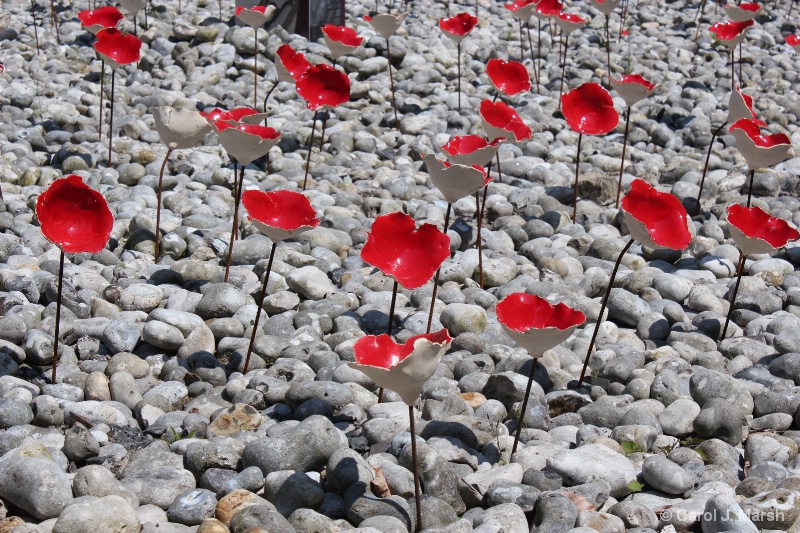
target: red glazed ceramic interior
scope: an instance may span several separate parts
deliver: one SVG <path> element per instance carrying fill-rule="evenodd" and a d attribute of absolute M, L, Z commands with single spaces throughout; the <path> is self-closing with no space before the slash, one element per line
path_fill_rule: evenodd
<path fill-rule="evenodd" d="M 127 65 L 139 61 L 140 57 L 140 50 L 142 43 L 135 35 L 127 34 L 113 28 L 109 28 L 100 31 L 96 34 L 97 40 L 94 45 L 95 49 L 101 54 L 110 58 L 117 63 L 121 65 Z"/>
<path fill-rule="evenodd" d="M 331 66 L 325 65 L 316 65 L 310 67 L 297 81 L 297 93 L 306 100 L 309 109 L 315 110 L 323 106 L 335 107 L 348 101 L 350 97 L 350 79 L 345 73 Z"/>
<path fill-rule="evenodd" d="M 771 216 L 756 206 L 749 208 L 735 204 L 728 207 L 728 214 L 727 221 L 738 229 L 748 237 L 761 239 L 767 242 L 774 248 L 781 248 L 789 242 L 800 239 L 800 233 L 783 219 Z"/>
<path fill-rule="evenodd" d="M 543 16 L 554 16 L 558 14 L 563 10 L 563 4 L 558 0 L 540 0 L 535 11 L 539 14 Z"/>
<path fill-rule="evenodd" d="M 794 34 L 790 34 L 785 37 L 785 42 L 791 46 L 795 46 L 799 44 L 800 44 L 800 35 Z"/>
<path fill-rule="evenodd" d="M 531 86 L 530 76 L 526 67 L 521 63 L 513 60 L 505 61 L 501 59 L 492 59 L 487 62 L 486 72 L 489 77 L 496 88 L 508 95 L 514 95 L 524 91 L 530 90 Z"/>
<path fill-rule="evenodd" d="M 736 22 L 732 21 L 728 21 L 716 23 L 709 28 L 709 31 L 716 35 L 720 40 L 727 41 L 737 37 L 747 28 L 753 25 L 755 21 L 751 20 Z"/>
<path fill-rule="evenodd" d="M 296 52 L 292 47 L 287 44 L 284 44 L 277 49 L 276 54 L 283 65 L 292 77 L 296 80 L 302 76 L 306 72 L 307 72 L 311 65 L 302 53 Z"/>
<path fill-rule="evenodd" d="M 108 6 L 97 9 L 82 11 L 77 16 L 84 26 L 89 27 L 97 25 L 101 26 L 104 28 L 114 28 L 124 17 L 120 11 L 115 6 Z"/>
<path fill-rule="evenodd" d="M 230 121 L 222 120 L 217 120 L 215 125 L 219 131 L 234 128 L 254 136 L 256 136 L 266 140 L 273 140 L 278 138 L 282 135 L 272 128 L 258 125 L 248 124 L 241 124 Z"/>
<path fill-rule="evenodd" d="M 585 316 L 582 312 L 577 311 L 562 303 L 553 306 L 546 300 L 538 296 L 525 293 L 513 293 L 497 304 L 496 309 L 498 320 L 507 327 L 512 330 L 522 333 L 532 329 L 557 328 L 562 331 L 585 322 Z"/>
<path fill-rule="evenodd" d="M 348 46 L 356 47 L 361 45 L 364 39 L 355 32 L 355 30 L 345 26 L 338 26 L 327 24 L 321 28 L 322 31 L 330 40 L 335 41 Z"/>
<path fill-rule="evenodd" d="M 493 102 L 489 100 L 483 100 L 480 106 L 480 114 L 484 120 L 494 127 L 510 131 L 514 134 L 516 141 L 520 141 L 531 137 L 532 133 L 531 129 L 524 123 L 516 112 L 506 104 L 502 102 Z"/>
<path fill-rule="evenodd" d="M 607 90 L 596 83 L 588 82 L 575 89 L 566 93 L 562 97 L 562 110 L 568 125 L 574 130 L 582 134 L 597 135 L 607 134 L 619 124 L 619 114 L 614 107 L 612 98 Z"/>
<path fill-rule="evenodd" d="M 262 14 L 265 14 L 266 10 L 266 6 L 256 6 L 248 8 L 241 6 L 240 6 L 236 8 L 235 15 L 240 15 L 240 13 L 244 10 L 254 11 L 258 12 Z"/>
<path fill-rule="evenodd" d="M 441 19 L 440 18 L 439 25 L 442 30 L 455 35 L 464 36 L 470 33 L 473 28 L 477 25 L 478 19 L 468 13 L 461 13 L 453 17 Z"/>
<path fill-rule="evenodd" d="M 255 109 L 247 107 L 242 107 L 227 111 L 216 108 L 207 113 L 200 113 L 203 117 L 212 122 L 221 121 L 228 121 L 239 122 L 242 118 L 258 113 Z"/>
<path fill-rule="evenodd" d="M 535 0 L 516 0 L 512 3 L 504 5 L 504 8 L 513 11 L 517 11 L 532 4 L 536 4 L 538 2 Z"/>
<path fill-rule="evenodd" d="M 637 179 L 632 182 L 630 192 L 622 199 L 621 208 L 627 212 L 644 225 L 654 242 L 659 245 L 677 250 L 684 250 L 692 240 L 687 224 L 688 216 L 685 209 L 677 197 L 669 193 L 658 191 L 643 181 Z"/>
<path fill-rule="evenodd" d="M 451 155 L 468 154 L 491 145 L 484 138 L 476 135 L 467 135 L 465 136 L 455 136 L 451 138 L 449 142 L 442 146 L 442 150 Z M 497 144 L 496 140 L 492 145 Z"/>
<path fill-rule="evenodd" d="M 559 19 L 568 22 L 572 24 L 583 24 L 587 21 L 580 16 L 576 14 L 564 13 L 562 12 L 557 15 Z"/>
<path fill-rule="evenodd" d="M 305 226 L 316 227 L 319 222 L 316 212 L 308 199 L 302 194 L 291 191 L 283 190 L 266 193 L 254 190 L 248 190 L 243 193 L 242 201 L 249 214 L 249 217 L 269 226 L 275 227 L 289 231 Z"/>
<path fill-rule="evenodd" d="M 747 119 L 741 119 L 730 127 L 730 133 L 737 129 L 743 131 L 753 142 L 756 146 L 764 148 L 770 148 L 781 144 L 791 145 L 791 141 L 787 135 L 781 133 L 768 135 L 762 135 L 758 121 Z"/>
<path fill-rule="evenodd" d="M 447 330 L 443 329 L 434 333 L 419 335 L 409 338 L 405 344 L 396 344 L 391 337 L 385 334 L 374 336 L 366 336 L 359 339 L 353 346 L 356 363 L 388 369 L 398 364 L 413 352 L 415 342 L 419 339 L 425 339 L 435 344 L 446 344 L 452 340 Z"/>
<path fill-rule="evenodd" d="M 650 82 L 640 75 L 638 74 L 628 74 L 622 76 L 618 79 L 615 78 L 615 81 L 619 84 L 627 83 L 636 84 L 640 85 L 644 87 L 649 91 L 653 91 L 657 85 Z"/>

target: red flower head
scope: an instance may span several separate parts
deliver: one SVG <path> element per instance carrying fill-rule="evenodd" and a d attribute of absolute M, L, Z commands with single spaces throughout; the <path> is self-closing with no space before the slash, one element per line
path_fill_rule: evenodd
<path fill-rule="evenodd" d="M 479 165 L 470 166 L 459 164 L 452 164 L 439 160 L 431 154 L 427 154 L 423 159 L 433 183 L 442 193 L 445 198 L 449 203 L 453 203 L 476 192 L 488 184 L 492 180 Z"/>
<path fill-rule="evenodd" d="M 609 16 L 617 6 L 620 0 L 590 0 L 591 5 L 606 16 Z"/>
<path fill-rule="evenodd" d="M 686 210 L 678 199 L 673 194 L 660 192 L 640 179 L 636 179 L 632 182 L 630 191 L 622 200 L 621 206 L 624 219 L 629 230 L 631 237 L 640 243 L 654 249 L 663 249 L 684 250 L 691 243 L 691 235 L 688 228 L 689 219 Z"/>
<path fill-rule="evenodd" d="M 648 81 L 640 75 L 636 74 L 623 75 L 620 79 L 611 78 L 611 84 L 614 89 L 626 102 L 629 107 L 652 94 L 653 91 L 657 88 L 657 84 L 654 84 Z"/>
<path fill-rule="evenodd" d="M 319 222 L 314 209 L 308 199 L 300 193 L 284 190 L 267 193 L 255 190 L 248 190 L 243 193 L 242 201 L 249 214 L 249 218 L 255 227 L 270 238 L 275 243 L 294 237 L 317 226 Z"/>
<path fill-rule="evenodd" d="M 537 5 L 536 9 L 533 13 L 537 19 L 542 20 L 558 15 L 563 10 L 563 4 L 558 0 L 541 0 Z"/>
<path fill-rule="evenodd" d="M 380 35 L 387 39 L 393 35 L 402 24 L 409 14 L 408 12 L 396 15 L 386 14 L 378 14 L 373 17 L 365 16 L 364 20 L 368 22 Z"/>
<path fill-rule="evenodd" d="M 287 44 L 284 44 L 277 49 L 276 54 L 276 68 L 279 81 L 294 83 L 307 72 L 311 65 L 303 54 L 296 51 Z"/>
<path fill-rule="evenodd" d="M 766 127 L 766 123 L 756 119 L 756 115 L 753 109 L 753 98 L 742 93 L 738 86 L 730 96 L 728 116 L 726 122 L 730 124 L 734 123 L 741 119 L 748 119 L 753 120 L 762 127 Z"/>
<path fill-rule="evenodd" d="M 585 322 L 586 318 L 584 314 L 569 307 L 562 303 L 553 306 L 545 299 L 534 295 L 523 293 L 512 293 L 497 304 L 496 309 L 498 320 L 512 339 L 528 351 L 529 355 L 535 358 L 541 357 L 545 351 L 551 349 L 567 339 L 577 327 Z"/>
<path fill-rule="evenodd" d="M 595 135 L 602 135 L 610 132 L 619 124 L 619 115 L 613 105 L 613 101 L 608 91 L 597 83 L 588 82 L 562 95 L 562 110 L 568 125 L 574 130 L 582 134 Z"/>
<path fill-rule="evenodd" d="M 735 47 L 743 41 L 745 34 L 745 30 L 754 24 L 754 20 L 747 20 L 739 22 L 729 21 L 713 24 L 709 29 L 718 39 L 731 49 Z"/>
<path fill-rule="evenodd" d="M 785 42 L 790 46 L 797 52 L 800 52 L 800 35 L 794 34 L 785 36 Z"/>
<path fill-rule="evenodd" d="M 351 53 L 363 43 L 364 38 L 358 35 L 356 31 L 346 26 L 338 26 L 327 24 L 321 28 L 326 43 L 334 59 L 338 59 L 340 57 Z"/>
<path fill-rule="evenodd" d="M 218 131 L 217 126 L 217 122 L 233 122 L 257 125 L 268 115 L 265 113 L 258 113 L 255 109 L 247 107 L 241 107 L 227 111 L 215 108 L 206 113 L 202 112 L 199 114 L 207 120 L 215 131 Z"/>
<path fill-rule="evenodd" d="M 56 245 L 65 253 L 98 253 L 107 245 L 113 226 L 114 219 L 103 196 L 98 192 L 85 185 L 79 176 L 71 175 L 56 180 L 37 198 L 36 213 L 44 237 Z"/>
<path fill-rule="evenodd" d="M 113 69 L 139 61 L 140 57 L 140 50 L 142 43 L 136 36 L 123 33 L 113 28 L 109 28 L 101 30 L 96 33 L 97 40 L 94 44 L 94 48 Z"/>
<path fill-rule="evenodd" d="M 512 60 L 506 61 L 499 59 L 492 59 L 487 62 L 486 72 L 496 89 L 510 96 L 517 94 L 524 91 L 529 91 L 531 87 L 530 76 L 526 68 L 522 63 Z"/>
<path fill-rule="evenodd" d="M 742 22 L 755 19 L 762 7 L 757 3 L 743 3 L 739 5 L 727 5 L 723 8 L 730 19 L 735 22 Z"/>
<path fill-rule="evenodd" d="M 262 26 L 270 20 L 276 10 L 276 6 L 257 6 L 250 8 L 240 6 L 236 8 L 235 14 L 240 20 L 255 30 Z"/>
<path fill-rule="evenodd" d="M 367 241 L 362 250 L 361 256 L 364 261 L 378 268 L 386 275 L 393 276 L 398 283 L 407 289 L 416 289 L 426 284 L 450 253 L 450 239 L 435 226 L 430 224 L 424 224 L 416 231 L 414 219 L 403 213 L 398 212 L 377 217 L 373 223 L 371 233 L 367 231 Z"/>
<path fill-rule="evenodd" d="M 445 35 L 457 43 L 460 43 L 472 30 L 478 23 L 478 18 L 467 13 L 461 13 L 453 17 L 440 19 L 439 24 L 440 28 L 445 32 Z"/>
<path fill-rule="evenodd" d="M 498 149 L 501 142 L 506 140 L 503 138 L 498 138 L 489 143 L 482 137 L 474 135 L 469 135 L 465 136 L 455 136 L 450 139 L 449 142 L 442 146 L 442 150 L 447 154 L 447 159 L 453 163 L 470 167 L 474 165 L 482 167 L 486 166 L 492 160 Z"/>
<path fill-rule="evenodd" d="M 347 363 L 353 368 L 360 370 L 380 386 L 396 391 L 408 406 L 414 405 L 424 385 L 434 374 L 444 353 L 452 340 L 445 328 L 438 332 L 411 337 L 405 344 L 396 344 L 389 335 L 366 336 L 359 339 L 353 346 L 356 363 Z"/>
<path fill-rule="evenodd" d="M 568 35 L 574 31 L 583 27 L 587 22 L 587 20 L 576 14 L 570 14 L 561 12 L 556 15 L 555 22 L 566 35 Z"/>
<path fill-rule="evenodd" d="M 265 155 L 278 141 L 281 134 L 272 128 L 248 124 L 238 124 L 233 122 L 217 121 L 215 125 L 219 133 L 220 142 L 231 157 L 235 158 L 241 165 L 246 166 L 256 159 Z"/>
<path fill-rule="evenodd" d="M 120 11 L 115 6 L 108 6 L 97 9 L 81 11 L 77 16 L 87 30 L 94 35 L 100 30 L 110 28 L 116 28 L 117 25 L 124 17 Z"/>
<path fill-rule="evenodd" d="M 345 73 L 331 66 L 325 65 L 316 65 L 309 68 L 303 76 L 297 80 L 297 93 L 306 100 L 308 108 L 312 110 L 329 110 L 348 101 L 350 97 L 350 79 Z"/>
<path fill-rule="evenodd" d="M 514 110 L 503 102 L 493 102 L 490 100 L 483 100 L 480 106 L 480 114 L 487 137 L 493 140 L 500 138 L 509 139 L 513 139 L 517 142 L 530 139 L 532 132 L 530 128 L 525 124 Z"/>
<path fill-rule="evenodd" d="M 762 135 L 758 121 L 747 119 L 740 119 L 731 126 L 730 130 L 737 142 L 737 148 L 746 161 L 751 170 L 773 166 L 795 155 L 788 135 L 782 134 Z"/>
<path fill-rule="evenodd" d="M 727 220 L 730 226 L 731 236 L 744 255 L 761 254 L 771 253 L 787 244 L 800 238 L 800 233 L 783 219 L 772 217 L 758 207 L 748 208 L 737 204 L 728 207 L 728 215 Z"/>
<path fill-rule="evenodd" d="M 513 3 L 505 4 L 504 8 L 512 12 L 514 16 L 526 23 L 527 23 L 536 7 L 537 4 L 537 0 L 515 0 Z"/>

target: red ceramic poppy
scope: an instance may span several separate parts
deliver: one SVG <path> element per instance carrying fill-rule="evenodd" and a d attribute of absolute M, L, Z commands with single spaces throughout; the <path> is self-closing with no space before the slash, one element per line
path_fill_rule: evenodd
<path fill-rule="evenodd" d="M 474 135 L 468 135 L 466 136 L 454 136 L 446 144 L 442 146 L 442 150 L 446 153 L 449 161 L 460 165 L 484 167 L 490 162 L 496 153 L 500 144 L 506 139 L 500 138 L 488 142 L 482 137 Z"/>
<path fill-rule="evenodd" d="M 246 166 L 256 159 L 265 155 L 278 141 L 281 134 L 272 128 L 249 124 L 244 124 L 227 121 L 216 121 L 215 126 L 219 133 L 220 141 L 226 151 L 242 165 Z"/>
<path fill-rule="evenodd" d="M 440 190 L 448 203 L 453 203 L 480 190 L 493 180 L 486 173 L 482 166 L 476 165 L 469 166 L 461 164 L 453 164 L 437 159 L 432 153 L 423 157 L 428 172 L 434 185 Z"/>
<path fill-rule="evenodd" d="M 515 95 L 521 92 L 530 90 L 531 86 L 530 76 L 526 68 L 522 63 L 511 60 L 507 61 L 500 59 L 492 59 L 487 62 L 486 72 L 496 89 L 510 96 Z"/>
<path fill-rule="evenodd" d="M 562 31 L 567 35 L 584 26 L 587 22 L 587 20 L 576 14 L 572 14 L 561 12 L 556 15 L 555 21 Z"/>
<path fill-rule="evenodd" d="M 93 44 L 95 49 L 113 69 L 139 61 L 142 42 L 135 35 L 127 34 L 113 28 L 108 28 L 96 32 L 97 41 Z"/>
<path fill-rule="evenodd" d="M 396 391 L 407 405 L 414 405 L 424 385 L 434 374 L 444 353 L 452 340 L 447 330 L 443 329 L 438 332 L 411 337 L 405 344 L 396 344 L 389 335 L 366 336 L 359 339 L 353 346 L 356 362 L 348 365 L 363 372 L 380 386 Z"/>
<path fill-rule="evenodd" d="M 365 16 L 364 20 L 368 22 L 377 32 L 387 39 L 393 35 L 402 24 L 409 14 L 410 13 L 404 13 L 396 15 L 387 14 L 378 14 L 373 17 Z"/>
<path fill-rule="evenodd" d="M 235 14 L 240 20 L 254 29 L 256 29 L 262 26 L 271 19 L 276 10 L 276 6 L 256 6 L 249 8 L 240 6 L 236 8 Z"/>
<path fill-rule="evenodd" d="M 310 67 L 302 77 L 297 80 L 297 93 L 306 100 L 308 108 L 312 110 L 319 110 L 330 109 L 348 101 L 350 97 L 350 78 L 344 73 L 331 66 L 325 65 L 316 65 Z"/>
<path fill-rule="evenodd" d="M 66 253 L 98 253 L 107 245 L 113 226 L 114 219 L 103 196 L 83 183 L 79 176 L 71 175 L 56 180 L 37 198 L 36 213 L 44 236 Z"/>
<path fill-rule="evenodd" d="M 267 114 L 265 113 L 258 113 L 255 109 L 247 107 L 241 107 L 226 111 L 216 108 L 208 112 L 200 112 L 200 115 L 206 119 L 217 132 L 217 122 L 240 122 L 246 124 L 251 124 L 256 125 L 263 121 Z"/>
<path fill-rule="evenodd" d="M 746 161 L 751 170 L 773 166 L 793 156 L 791 141 L 787 135 L 783 134 L 762 135 L 758 120 L 740 119 L 731 126 L 730 130 L 737 142 L 737 148 Z"/>
<path fill-rule="evenodd" d="M 787 244 L 800 238 L 800 233 L 783 219 L 771 216 L 758 207 L 748 208 L 737 204 L 728 207 L 728 215 L 727 220 L 730 225 L 731 236 L 745 255 L 771 253 Z"/>
<path fill-rule="evenodd" d="M 90 33 L 95 34 L 102 29 L 115 28 L 124 17 L 120 11 L 115 6 L 108 6 L 97 9 L 82 11 L 77 15 L 82 24 Z"/>
<path fill-rule="evenodd" d="M 290 45 L 284 44 L 277 49 L 276 54 L 276 67 L 279 81 L 291 83 L 295 83 L 301 76 L 307 72 L 311 65 L 303 54 L 295 51 Z"/>
<path fill-rule="evenodd" d="M 444 31 L 446 36 L 459 43 L 467 36 L 478 23 L 478 18 L 467 13 L 461 13 L 453 17 L 440 19 L 439 24 L 440 28 Z"/>
<path fill-rule="evenodd" d="M 308 199 L 300 193 L 283 190 L 266 193 L 255 190 L 248 190 L 243 193 L 242 201 L 249 214 L 249 218 L 257 229 L 268 236 L 274 242 L 280 242 L 288 238 L 294 237 L 317 226 L 319 222 L 315 211 Z"/>
<path fill-rule="evenodd" d="M 524 140 L 530 139 L 532 132 L 530 128 L 524 123 L 516 112 L 506 104 L 502 102 L 493 102 L 490 100 L 483 100 L 480 106 L 480 113 L 482 120 L 484 129 L 488 137 L 492 140 L 500 138 L 513 139 L 518 142 Z"/>
<path fill-rule="evenodd" d="M 691 235 L 688 228 L 688 215 L 680 201 L 673 194 L 660 192 L 640 179 L 636 179 L 632 182 L 630 191 L 622 200 L 621 206 L 626 224 L 632 237 L 637 241 L 651 248 L 662 249 L 684 250 L 691 243 Z"/>
<path fill-rule="evenodd" d="M 728 116 L 726 122 L 731 124 L 736 122 L 741 119 L 750 119 L 755 121 L 758 126 L 766 127 L 766 123 L 756 119 L 756 115 L 753 109 L 753 98 L 742 93 L 738 86 L 731 96 L 729 104 Z"/>
<path fill-rule="evenodd" d="M 335 59 L 350 53 L 360 46 L 363 42 L 364 38 L 358 35 L 356 31 L 346 26 L 336 26 L 331 24 L 327 24 L 321 28 L 327 45 Z"/>
<path fill-rule="evenodd" d="M 797 52 L 800 52 L 800 35 L 794 34 L 785 36 L 785 42 L 790 46 Z"/>
<path fill-rule="evenodd" d="M 745 33 L 745 30 L 754 24 L 753 20 L 740 21 L 740 22 L 729 21 L 714 23 L 709 29 L 718 39 L 732 49 L 743 41 Z"/>
<path fill-rule="evenodd" d="M 426 284 L 450 253 L 450 239 L 434 225 L 424 223 L 417 231 L 414 219 L 403 213 L 398 212 L 377 217 L 373 223 L 371 232 L 367 232 L 367 241 L 362 250 L 361 256 L 364 261 L 378 268 L 385 274 L 394 277 L 399 284 L 408 289 L 416 289 Z"/>
<path fill-rule="evenodd" d="M 504 8 L 510 11 L 518 18 L 527 23 L 536 7 L 537 3 L 537 0 L 515 0 L 513 3 L 505 4 Z"/>
<path fill-rule="evenodd" d="M 613 101 L 607 90 L 595 82 L 588 82 L 562 95 L 562 110 L 568 125 L 574 130 L 582 134 L 595 135 L 607 134 L 617 126 L 619 121 L 619 115 L 613 105 Z"/>
<path fill-rule="evenodd" d="M 534 12 L 533 13 L 536 18 L 542 20 L 558 15 L 563 10 L 563 4 L 558 0 L 540 0 Z"/>
<path fill-rule="evenodd" d="M 730 19 L 735 22 L 740 22 L 749 20 L 753 20 L 761 9 L 761 6 L 757 3 L 743 3 L 739 5 L 727 5 L 723 8 Z"/>
<path fill-rule="evenodd" d="M 621 0 L 590 0 L 591 5 L 608 17 L 618 5 Z"/>
<path fill-rule="evenodd" d="M 538 296 L 525 293 L 512 293 L 496 305 L 497 318 L 511 338 L 526 349 L 532 357 L 539 357 L 546 351 L 556 346 L 568 338 L 577 327 L 585 322 L 586 318 L 584 314 L 569 307 L 562 303 L 555 305 L 550 304 L 547 300 Z"/>
<path fill-rule="evenodd" d="M 629 107 L 650 95 L 658 85 L 650 82 L 638 74 L 630 74 L 624 75 L 619 79 L 611 77 L 611 85 L 616 91 L 626 102 Z"/>

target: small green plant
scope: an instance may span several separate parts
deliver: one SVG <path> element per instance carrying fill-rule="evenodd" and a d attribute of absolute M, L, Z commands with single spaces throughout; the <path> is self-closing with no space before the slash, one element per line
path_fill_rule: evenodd
<path fill-rule="evenodd" d="M 781 96 L 785 94 L 786 88 L 782 83 L 778 82 L 775 88 L 775 92 L 777 95 L 781 95 Z"/>
<path fill-rule="evenodd" d="M 173 426 L 169 425 L 167 433 L 161 438 L 170 445 L 178 441 L 187 439 L 191 439 L 196 437 L 196 431 L 194 430 L 190 432 L 186 437 L 182 436 L 180 431 L 176 430 Z"/>
<path fill-rule="evenodd" d="M 642 446 L 635 442 L 631 441 L 622 441 L 621 446 L 625 454 L 625 455 L 629 455 L 633 453 L 641 452 L 645 451 Z"/>
<path fill-rule="evenodd" d="M 642 483 L 641 483 L 636 480 L 633 480 L 628 483 L 628 487 L 631 491 L 633 493 L 641 492 L 644 487 Z"/>

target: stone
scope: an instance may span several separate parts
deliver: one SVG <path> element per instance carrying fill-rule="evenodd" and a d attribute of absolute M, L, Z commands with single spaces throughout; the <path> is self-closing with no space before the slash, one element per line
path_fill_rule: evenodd
<path fill-rule="evenodd" d="M 45 448 L 41 446 L 35 455 L 28 452 L 24 455 L 7 457 L 0 462 L 0 479 L 5 480 L 0 486 L 0 498 L 20 508 L 40 520 L 45 520 L 58 517 L 72 498 L 72 487 L 70 481 Z"/>
<path fill-rule="evenodd" d="M 561 476 L 567 485 L 574 485 L 588 483 L 599 480 L 604 480 L 608 482 L 611 488 L 610 495 L 618 499 L 630 494 L 629 482 L 636 479 L 636 470 L 627 458 L 605 446 L 598 444 L 588 444 L 572 450 L 565 451 L 547 460 L 547 467 Z"/>
<path fill-rule="evenodd" d="M 177 496 L 167 510 L 167 515 L 170 521 L 186 525 L 199 525 L 206 519 L 214 516 L 217 504 L 217 500 L 213 492 L 205 489 L 192 489 Z"/>
<path fill-rule="evenodd" d="M 75 503 L 65 508 L 53 526 L 52 533 L 84 533 L 88 531 L 99 533 L 123 533 L 139 531 L 141 525 L 135 509 L 129 502 L 119 496 L 111 495 L 91 501 Z"/>
<path fill-rule="evenodd" d="M 439 319 L 444 327 L 448 329 L 450 335 L 454 337 L 466 332 L 479 334 L 483 332 L 487 323 L 487 316 L 485 311 L 481 306 L 459 303 L 451 303 L 446 306 Z"/>
<path fill-rule="evenodd" d="M 707 500 L 702 516 L 701 525 L 703 533 L 719 533 L 726 532 L 749 533 L 758 533 L 759 530 L 747 516 L 731 494 L 719 494 Z"/>

